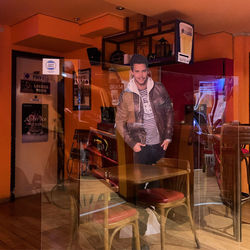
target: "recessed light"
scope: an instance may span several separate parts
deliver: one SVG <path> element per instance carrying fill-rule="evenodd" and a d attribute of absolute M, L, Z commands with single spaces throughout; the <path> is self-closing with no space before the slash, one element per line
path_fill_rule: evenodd
<path fill-rule="evenodd" d="M 119 10 L 124 10 L 125 8 L 121 6 L 117 6 L 116 9 Z"/>
<path fill-rule="evenodd" d="M 75 21 L 73 22 L 79 22 L 80 21 L 80 17 L 76 17 L 72 19 Z"/>

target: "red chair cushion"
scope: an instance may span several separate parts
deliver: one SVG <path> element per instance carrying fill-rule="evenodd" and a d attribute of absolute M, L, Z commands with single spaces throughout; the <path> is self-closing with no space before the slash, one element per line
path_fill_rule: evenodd
<path fill-rule="evenodd" d="M 184 198 L 184 194 L 180 192 L 172 190 L 170 190 L 162 188 L 151 188 L 147 189 L 143 189 L 138 191 L 138 199 L 143 202 L 148 203 L 166 203 L 183 199 Z"/>
<path fill-rule="evenodd" d="M 244 148 L 241 148 L 241 152 L 244 154 L 248 154 L 249 152 L 249 150 Z"/>
<path fill-rule="evenodd" d="M 111 224 L 133 216 L 137 213 L 136 209 L 131 207 L 127 205 L 120 205 L 108 209 L 108 223 Z M 95 213 L 93 218 L 95 222 L 103 223 L 104 217 L 104 212 L 105 212 L 104 210 L 96 213 Z"/>

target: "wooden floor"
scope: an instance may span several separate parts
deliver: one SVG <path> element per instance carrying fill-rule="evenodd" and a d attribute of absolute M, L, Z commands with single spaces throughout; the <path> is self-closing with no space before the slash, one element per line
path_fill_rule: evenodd
<path fill-rule="evenodd" d="M 0 249 L 40 249 L 41 241 L 41 198 L 40 194 L 35 196 L 27 197 L 19 199 L 15 199 L 17 201 L 4 204 L 0 204 Z"/>
<path fill-rule="evenodd" d="M 79 237 L 77 241 L 71 241 L 70 204 L 69 199 L 64 188 L 60 187 L 56 187 L 53 192 L 49 193 L 46 197 L 38 195 L 34 196 L 17 199 L 13 203 L 0 204 L 0 249 L 76 249 L 103 249 L 103 243 L 97 232 L 96 228 L 91 224 L 80 225 L 79 230 Z M 212 250 L 222 249 L 243 250 L 250 250 L 250 224 L 246 223 L 242 223 L 243 242 L 236 242 L 233 238 L 232 218 L 229 210 L 221 203 L 218 186 L 214 176 L 210 177 L 205 173 L 199 170 L 195 170 L 195 178 L 194 215 L 196 224 L 198 237 L 201 244 L 201 249 Z M 176 249 L 194 249 L 196 248 L 187 218 L 182 209 L 176 209 L 175 212 L 167 222 L 166 229 L 167 243 L 165 248 L 169 250 Z M 113 244 L 113 249 L 131 249 L 131 239 L 129 236 L 129 230 L 123 230 L 119 237 L 116 237 Z M 155 226 L 155 234 L 147 235 L 142 237 L 143 241 L 147 242 L 152 250 L 160 249 L 160 236 L 157 232 L 156 220 L 154 220 Z M 250 203 L 243 205 L 243 220 L 250 218 Z"/>

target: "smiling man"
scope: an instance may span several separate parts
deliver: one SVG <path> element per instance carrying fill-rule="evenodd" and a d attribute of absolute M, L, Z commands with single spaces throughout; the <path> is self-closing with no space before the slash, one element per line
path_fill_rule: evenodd
<path fill-rule="evenodd" d="M 132 78 L 127 87 L 120 95 L 119 104 L 117 108 L 116 119 L 116 124 L 117 130 L 124 139 L 127 144 L 134 150 L 134 162 L 140 164 L 153 164 L 161 158 L 165 156 L 165 152 L 171 140 L 173 131 L 173 110 L 171 101 L 165 87 L 160 83 L 155 83 L 149 75 L 147 59 L 141 55 L 134 55 L 130 62 Z M 139 227 L 140 235 L 144 235 L 147 229 L 148 214 L 144 208 L 139 209 Z M 146 188 L 159 186 L 159 181 L 157 181 L 138 188 Z M 145 242 L 140 249 L 146 250 L 150 248 Z"/>
<path fill-rule="evenodd" d="M 116 121 L 117 129 L 126 142 L 134 151 L 134 162 L 144 164 L 153 164 L 165 155 L 165 152 L 171 140 L 173 131 L 173 111 L 171 101 L 165 87 L 160 83 L 154 82 L 150 76 L 149 78 L 148 61 L 144 56 L 135 54 L 132 58 L 130 62 L 132 78 L 127 87 L 121 94 L 118 107 L 117 106 Z"/>

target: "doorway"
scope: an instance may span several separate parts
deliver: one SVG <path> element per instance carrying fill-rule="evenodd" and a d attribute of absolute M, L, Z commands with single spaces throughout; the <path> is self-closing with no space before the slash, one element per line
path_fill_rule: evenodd
<path fill-rule="evenodd" d="M 13 51 L 12 56 L 12 137 L 11 160 L 11 198 L 20 197 L 37 194 L 40 194 L 42 189 L 50 189 L 64 178 L 64 148 L 63 144 L 64 126 L 64 85 L 63 78 L 58 75 L 42 75 L 42 58 L 51 58 L 51 56 Z M 64 60 L 60 57 L 60 65 Z"/>

